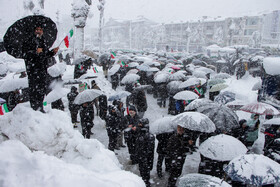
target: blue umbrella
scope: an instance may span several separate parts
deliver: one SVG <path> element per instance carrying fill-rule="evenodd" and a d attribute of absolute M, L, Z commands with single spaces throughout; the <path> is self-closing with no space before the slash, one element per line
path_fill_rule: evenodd
<path fill-rule="evenodd" d="M 112 95 L 108 98 L 108 101 L 120 100 L 122 98 L 129 96 L 131 93 L 127 91 L 120 91 L 122 92 L 118 92 Z"/>
<path fill-rule="evenodd" d="M 225 92 L 221 92 L 220 94 L 215 97 L 214 102 L 221 104 L 226 104 L 226 103 L 234 101 L 235 99 L 236 94 L 232 92 L 226 91 Z"/>

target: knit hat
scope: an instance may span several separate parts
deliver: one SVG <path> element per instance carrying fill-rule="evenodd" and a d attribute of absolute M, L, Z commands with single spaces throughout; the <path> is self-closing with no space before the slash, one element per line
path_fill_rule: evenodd
<path fill-rule="evenodd" d="M 129 106 L 129 110 L 135 111 L 136 113 L 136 109 L 135 106 L 131 105 Z"/>

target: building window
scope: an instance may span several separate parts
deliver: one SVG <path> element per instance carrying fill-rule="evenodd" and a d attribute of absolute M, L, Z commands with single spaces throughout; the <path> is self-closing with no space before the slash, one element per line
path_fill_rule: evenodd
<path fill-rule="evenodd" d="M 246 36 L 251 35 L 252 35 L 254 31 L 255 32 L 257 30 L 251 29 L 247 29 L 245 30 L 244 31 L 244 35 L 248 35 Z"/>
<path fill-rule="evenodd" d="M 258 18 L 247 18 L 246 23 L 246 25 L 257 25 L 258 23 Z"/>

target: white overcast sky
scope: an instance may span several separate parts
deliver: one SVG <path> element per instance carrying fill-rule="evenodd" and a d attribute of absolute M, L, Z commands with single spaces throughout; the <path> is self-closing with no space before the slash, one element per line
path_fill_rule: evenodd
<path fill-rule="evenodd" d="M 106 0 L 105 11 L 105 22 L 109 17 L 120 19 L 133 19 L 142 14 L 143 16 L 160 23 L 186 21 L 198 19 L 204 16 L 208 16 L 215 17 L 220 16 L 224 17 L 248 15 L 259 13 L 265 13 L 272 10 L 280 10 L 280 0 Z M 0 0 L 0 19 L 12 19 L 16 20 L 22 13 L 22 0 Z M 54 13 L 59 9 L 62 14 L 65 14 L 70 16 L 71 4 L 74 0 L 45 0 L 45 11 L 50 17 L 54 17 Z M 98 0 L 93 0 L 93 4 L 91 8 L 94 15 L 90 23 L 98 24 L 99 14 L 96 5 L 98 4 Z"/>

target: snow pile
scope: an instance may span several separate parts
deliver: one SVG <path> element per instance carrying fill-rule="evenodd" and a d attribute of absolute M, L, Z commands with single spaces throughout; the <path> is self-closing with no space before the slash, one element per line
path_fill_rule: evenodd
<path fill-rule="evenodd" d="M 144 186 L 143 181 L 135 175 L 121 170 L 121 166 L 118 161 L 114 153 L 108 150 L 96 139 L 84 139 L 82 135 L 77 131 L 73 129 L 70 118 L 65 112 L 57 110 L 50 110 L 45 114 L 33 110 L 29 107 L 29 103 L 20 104 L 11 112 L 0 117 L 0 130 L 1 134 L 0 139 L 1 143 L 0 145 L 2 166 L 1 176 L 4 184 L 15 184 L 15 186 L 78 186 L 87 186 L 95 184 L 99 186 Z M 86 181 L 97 181 L 83 185 L 82 184 Z M 71 177 L 63 178 L 66 174 L 70 174 Z M 56 177 L 50 174 L 56 173 Z M 53 156 L 62 159 L 60 160 L 53 157 Z M 28 178 L 32 176 L 33 180 Z M 18 141 L 10 141 L 12 140 L 20 140 Z"/>

